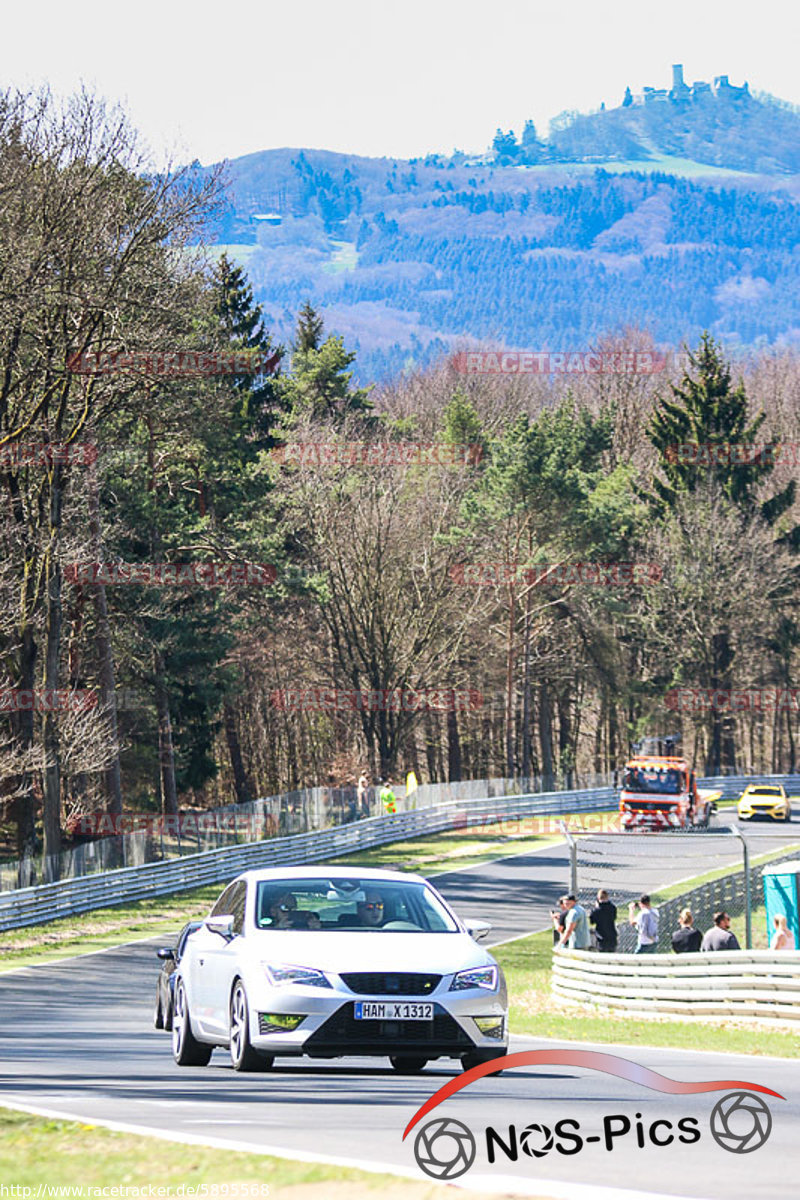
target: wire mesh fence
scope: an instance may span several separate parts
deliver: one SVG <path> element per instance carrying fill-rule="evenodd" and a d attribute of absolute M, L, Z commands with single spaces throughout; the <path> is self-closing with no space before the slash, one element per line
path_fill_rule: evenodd
<path fill-rule="evenodd" d="M 308 788 L 206 811 L 187 811 L 164 817 L 157 813 L 124 814 L 116 819 L 102 812 L 76 828 L 88 831 L 56 855 L 0 861 L 0 892 L 32 886 L 38 883 L 73 878 L 129 866 L 139 866 L 244 843 L 328 829 L 384 812 L 377 786 L 370 786 L 361 798 L 355 786 L 325 787 Z M 429 808 L 442 804 L 486 798 L 532 795 L 554 790 L 543 786 L 541 777 L 525 778 L 501 778 L 421 785 L 407 796 L 405 786 L 394 786 L 400 812 Z M 588 788 L 609 785 L 610 777 L 585 775 L 576 786 Z"/>
<path fill-rule="evenodd" d="M 680 832 L 585 834 L 572 837 L 571 887 L 581 904 L 589 910 L 597 904 L 597 892 L 603 888 L 617 907 L 618 952 L 634 952 L 637 940 L 636 929 L 630 924 L 628 906 L 643 894 L 656 895 L 685 882 L 687 888 L 654 905 L 659 915 L 658 952 L 670 952 L 672 935 L 678 928 L 678 917 L 684 908 L 691 909 L 694 927 L 704 933 L 713 926 L 715 913 L 726 910 L 743 949 L 748 943 L 754 914 L 763 904 L 762 875 L 767 861 L 744 867 L 751 854 L 760 854 L 759 838 L 746 842 L 732 830 L 688 830 Z M 798 858 L 797 844 L 783 851 L 771 842 L 769 864 Z M 753 944 L 767 945 L 764 936 L 766 925 L 757 927 Z M 692 886 L 692 882 L 715 872 L 722 872 L 718 877 Z"/>

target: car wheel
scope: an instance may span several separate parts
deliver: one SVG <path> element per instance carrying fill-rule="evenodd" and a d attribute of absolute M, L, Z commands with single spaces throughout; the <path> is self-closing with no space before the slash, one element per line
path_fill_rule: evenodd
<path fill-rule="evenodd" d="M 173 1027 L 173 1007 L 172 996 L 168 1000 L 166 1009 L 164 1013 L 163 1022 L 164 1022 L 163 1027 L 166 1031 L 172 1031 Z"/>
<path fill-rule="evenodd" d="M 500 1052 L 486 1051 L 488 1052 L 477 1051 L 465 1054 L 461 1058 L 462 1070 L 467 1071 L 477 1066 L 505 1056 L 506 1050 Z M 491 1074 L 498 1075 L 502 1073 L 502 1067 Z"/>
<path fill-rule="evenodd" d="M 244 984 L 239 980 L 234 987 L 230 1009 L 230 1040 L 229 1044 L 231 1061 L 234 1070 L 244 1072 L 270 1070 L 275 1058 L 257 1051 L 251 1046 L 249 1030 L 249 1011 Z"/>
<path fill-rule="evenodd" d="M 189 1010 L 184 986 L 181 979 L 176 983 L 175 996 L 175 1007 L 172 1032 L 173 1054 L 176 1063 L 181 1066 L 206 1066 L 210 1060 L 214 1047 L 197 1041 L 192 1031 Z"/>
<path fill-rule="evenodd" d="M 429 1059 L 419 1056 L 390 1056 L 390 1062 L 394 1070 L 401 1074 L 415 1074 L 423 1070 Z"/>
<path fill-rule="evenodd" d="M 154 1027 L 159 1030 L 164 1029 L 164 1020 L 161 999 L 160 986 L 157 984 L 155 1005 L 153 1021 Z"/>

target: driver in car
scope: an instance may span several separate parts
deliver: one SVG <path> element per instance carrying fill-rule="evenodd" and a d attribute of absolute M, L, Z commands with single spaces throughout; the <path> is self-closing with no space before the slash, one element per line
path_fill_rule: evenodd
<path fill-rule="evenodd" d="M 377 928 L 382 924 L 384 917 L 384 903 L 383 898 L 379 892 L 372 890 L 365 892 L 365 898 L 357 904 L 358 915 L 361 926 L 367 928 Z"/>

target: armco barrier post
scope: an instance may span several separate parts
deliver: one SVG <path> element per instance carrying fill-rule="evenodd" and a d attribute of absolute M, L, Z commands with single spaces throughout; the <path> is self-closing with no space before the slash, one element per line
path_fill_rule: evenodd
<path fill-rule="evenodd" d="M 566 821 L 557 822 L 563 833 L 569 847 L 570 855 L 570 893 L 577 896 L 578 892 L 577 848 L 577 844 L 575 840 L 568 831 Z"/>
<path fill-rule="evenodd" d="M 745 889 L 746 942 L 746 949 L 752 949 L 752 925 L 751 902 L 751 883 L 749 849 L 747 841 L 740 829 L 733 829 L 734 835 L 738 837 L 742 844 L 743 862 Z"/>

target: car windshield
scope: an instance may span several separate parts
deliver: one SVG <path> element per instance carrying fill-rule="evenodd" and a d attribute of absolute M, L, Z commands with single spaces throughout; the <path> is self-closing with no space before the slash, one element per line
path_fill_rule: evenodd
<path fill-rule="evenodd" d="M 431 889 L 425 883 L 347 878 L 310 877 L 281 880 L 262 880 L 257 885 L 255 916 L 257 929 L 266 930 L 302 930 L 396 932 L 459 932 L 456 923 Z"/>
<path fill-rule="evenodd" d="M 780 789 L 775 787 L 755 787 L 750 790 L 750 795 L 777 796 L 781 795 Z"/>
<path fill-rule="evenodd" d="M 682 783 L 681 772 L 673 768 L 640 767 L 627 769 L 624 774 L 623 787 L 628 790 L 644 793 L 667 794 L 680 794 Z"/>

